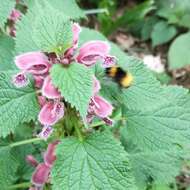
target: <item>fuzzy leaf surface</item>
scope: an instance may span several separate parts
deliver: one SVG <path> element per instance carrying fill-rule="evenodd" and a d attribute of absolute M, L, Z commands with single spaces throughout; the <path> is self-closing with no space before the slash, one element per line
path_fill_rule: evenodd
<path fill-rule="evenodd" d="M 113 138 L 111 134 L 105 133 L 95 133 L 88 137 L 82 142 L 75 138 L 69 138 L 62 140 L 58 146 L 56 151 L 57 155 L 57 159 L 55 162 L 52 173 L 53 190 L 58 190 L 62 189 L 69 190 L 101 190 L 105 189 L 114 190 L 135 190 L 136 188 L 134 184 L 133 178 L 130 170 L 126 152 L 124 150 L 117 141 Z"/>
<path fill-rule="evenodd" d="M 0 111 L 1 115 L 0 120 L 0 136 L 4 136 L 3 137 L 7 136 L 10 132 L 14 132 L 14 131 L 21 123 L 28 122 L 37 118 L 37 115 L 39 111 L 39 107 L 37 102 L 37 98 L 32 84 L 31 82 L 27 87 L 19 89 L 15 87 L 14 86 L 11 81 L 12 79 L 13 72 L 0 72 Z"/>
<path fill-rule="evenodd" d="M 51 77 L 54 85 L 59 89 L 62 95 L 65 99 L 67 101 L 78 110 L 83 118 L 85 117 L 87 113 L 87 109 L 92 95 L 92 71 L 83 65 L 77 63 L 73 63 L 67 67 L 65 67 L 59 64 L 55 64 L 52 68 L 50 72 Z"/>

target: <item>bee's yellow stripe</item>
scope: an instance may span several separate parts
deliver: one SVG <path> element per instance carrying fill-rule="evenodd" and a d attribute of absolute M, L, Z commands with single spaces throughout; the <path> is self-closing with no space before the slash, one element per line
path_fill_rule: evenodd
<path fill-rule="evenodd" d="M 111 67 L 109 71 L 109 76 L 111 77 L 115 77 L 116 73 L 117 73 L 117 69 L 119 68 L 115 67 Z"/>
<path fill-rule="evenodd" d="M 122 86 L 126 88 L 130 86 L 133 80 L 133 78 L 131 74 L 129 73 L 127 73 L 125 77 L 122 78 L 120 82 L 121 86 Z"/>

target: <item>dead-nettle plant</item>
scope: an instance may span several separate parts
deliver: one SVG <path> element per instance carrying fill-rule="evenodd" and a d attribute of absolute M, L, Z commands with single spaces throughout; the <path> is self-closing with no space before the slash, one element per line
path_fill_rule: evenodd
<path fill-rule="evenodd" d="M 3 5 L 0 4 L 0 113 L 0 185 L 2 190 L 21 188 L 29 188 L 33 190 L 47 189 L 60 190 L 64 189 L 75 190 L 103 189 L 108 190 L 133 190 L 137 189 L 144 190 L 152 185 L 175 183 L 175 177 L 179 174 L 184 161 L 189 158 L 187 150 L 190 144 L 190 96 L 188 90 L 175 86 L 162 86 L 138 59 L 128 56 L 115 45 L 98 32 L 81 26 L 75 21 L 84 16 L 85 12 L 78 7 L 74 0 L 45 0 L 41 1 L 4 1 Z"/>

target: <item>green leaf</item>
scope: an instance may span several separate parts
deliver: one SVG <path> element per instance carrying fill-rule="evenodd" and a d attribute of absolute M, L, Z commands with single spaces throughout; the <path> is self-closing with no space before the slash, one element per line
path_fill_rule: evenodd
<path fill-rule="evenodd" d="M 85 16 L 84 11 L 81 9 L 80 9 L 75 0 L 57 0 L 51 1 L 53 0 L 48 0 L 48 2 L 56 11 L 57 12 L 61 13 L 68 16 L 69 18 L 74 19 L 84 18 Z"/>
<path fill-rule="evenodd" d="M 34 5 L 27 11 L 26 15 L 23 15 L 21 21 L 18 22 L 16 26 L 17 32 L 15 42 L 15 50 L 16 54 L 19 54 L 34 51 L 39 51 L 39 49 L 37 45 L 33 39 L 33 27 L 37 17 L 35 16 L 38 15 L 39 17 L 39 11 L 37 12 L 38 9 L 37 8 L 34 3 Z"/>
<path fill-rule="evenodd" d="M 154 24 L 158 22 L 158 18 L 156 17 L 147 17 L 149 18 L 145 19 L 141 32 L 141 38 L 144 40 L 148 40 L 151 36 L 152 31 L 154 26 L 156 25 Z"/>
<path fill-rule="evenodd" d="M 14 157 L 13 156 L 10 149 L 7 147 L 0 147 L 0 178 L 0 182 L 1 190 L 7 190 L 9 185 L 16 181 L 17 177 L 16 175 L 16 171 L 18 167 L 18 163 Z"/>
<path fill-rule="evenodd" d="M 13 55 L 14 47 L 14 42 L 13 38 L 10 37 L 3 34 L 1 35 L 0 36 L 0 53 L 1 51 L 0 56 L 0 70 L 7 70 L 15 68 L 15 65 L 13 63 L 14 53 Z"/>
<path fill-rule="evenodd" d="M 37 118 L 37 115 L 39 111 L 39 107 L 37 101 L 36 95 L 32 84 L 30 83 L 27 87 L 19 89 L 15 87 L 14 86 L 11 81 L 12 79 L 12 75 L 16 73 L 6 71 L 8 72 L 0 72 L 0 111 L 1 115 L 0 120 L 0 136 L 4 136 L 3 137 L 7 136 L 10 132 L 14 132 L 14 131 L 21 123 L 28 122 Z"/>
<path fill-rule="evenodd" d="M 152 40 L 153 46 L 157 46 L 158 45 L 163 44 L 171 40 L 177 33 L 177 31 L 175 27 L 173 26 L 168 25 L 167 22 L 163 21 L 159 21 L 161 22 L 156 23 L 156 25 L 155 25 L 151 34 L 151 38 Z"/>
<path fill-rule="evenodd" d="M 180 35 L 180 36 L 176 38 L 170 47 L 168 57 L 169 61 L 169 65 L 170 69 L 177 69 L 185 66 L 190 65 L 190 56 L 189 52 L 190 46 L 190 32 L 188 32 L 188 33 Z"/>
<path fill-rule="evenodd" d="M 179 26 L 190 27 L 190 23 L 189 21 L 190 17 L 189 10 L 190 12 L 190 7 L 189 0 L 185 0 L 181 1 L 182 0 L 177 0 L 167 1 L 157 0 L 156 2 L 158 7 L 157 12 L 158 16 L 168 19 L 168 21 L 169 23 L 178 24 Z"/>
<path fill-rule="evenodd" d="M 126 152 L 124 150 L 117 141 L 113 138 L 111 134 L 107 133 L 94 133 L 88 137 L 82 142 L 75 138 L 71 138 L 63 139 L 61 143 L 58 146 L 56 152 L 57 158 L 54 164 L 51 176 L 53 185 L 53 190 L 58 190 L 62 189 L 69 190 L 89 190 L 102 189 L 117 190 L 115 189 L 124 190 L 135 190 L 136 188 L 134 184 L 133 178 L 130 170 Z"/>
<path fill-rule="evenodd" d="M 141 189 L 146 186 L 146 181 L 147 183 L 150 178 L 152 178 L 156 184 L 168 184 L 174 181 L 175 177 L 180 173 L 180 171 L 182 164 L 182 158 L 180 158 L 179 152 L 171 151 L 172 150 L 168 151 L 157 150 L 159 151 L 150 152 L 152 151 L 144 152 L 140 152 L 134 153 L 130 155 L 130 159 L 137 183 L 140 188 Z"/>
<path fill-rule="evenodd" d="M 117 20 L 116 21 L 117 24 L 120 25 L 127 26 L 125 25 L 129 26 L 133 25 L 140 21 L 144 19 L 145 15 L 150 12 L 150 11 L 155 9 L 154 2 L 153 0 L 146 0 L 145 2 L 141 3 L 130 9 L 126 9 L 123 15 Z"/>
<path fill-rule="evenodd" d="M 7 20 L 7 19 L 11 13 L 12 9 L 13 10 L 16 3 L 15 0 L 3 0 L 5 1 L 1 1 L 0 6 L 0 26 L 2 29 L 4 25 Z"/>
<path fill-rule="evenodd" d="M 183 96 L 179 97 L 173 98 L 171 94 L 167 92 L 166 96 L 170 97 L 171 101 L 168 100 L 168 104 L 161 100 L 160 105 L 155 106 L 147 108 L 149 109 L 139 110 L 129 110 L 125 112 L 127 119 L 127 126 L 129 139 L 130 139 L 142 150 L 155 150 L 159 148 L 164 149 L 168 149 L 174 146 L 182 146 L 186 144 L 190 144 L 189 138 L 190 132 L 190 108 L 185 105 L 185 103 L 189 105 L 190 97 Z M 128 138 L 126 135 L 126 139 Z"/>
<path fill-rule="evenodd" d="M 51 69 L 50 73 L 53 83 L 60 91 L 62 95 L 65 99 L 67 101 L 78 110 L 83 118 L 86 116 L 88 107 L 92 93 L 92 73 L 90 69 L 83 65 L 77 63 L 73 63 L 67 67 L 62 66 L 64 65 L 57 64 L 53 65 L 52 69 Z"/>
<path fill-rule="evenodd" d="M 67 49 L 72 46 L 72 28 L 71 21 L 66 21 L 69 19 L 66 17 L 64 17 L 56 12 L 50 9 L 50 12 L 45 12 L 38 17 L 34 26 L 33 37 L 32 35 L 34 42 L 38 45 L 39 49 L 45 52 L 55 52 L 59 54 L 63 54 L 63 52 Z"/>

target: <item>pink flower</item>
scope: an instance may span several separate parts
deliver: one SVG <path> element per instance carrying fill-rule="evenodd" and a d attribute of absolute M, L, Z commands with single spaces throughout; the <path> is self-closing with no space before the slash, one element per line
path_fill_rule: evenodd
<path fill-rule="evenodd" d="M 44 126 L 42 129 L 42 130 L 37 136 L 42 139 L 45 140 L 47 140 L 49 137 L 53 132 L 53 128 L 50 126 Z"/>
<path fill-rule="evenodd" d="M 26 160 L 31 166 L 36 167 L 37 167 L 39 163 L 38 162 L 32 155 L 28 155 L 26 158 Z"/>
<path fill-rule="evenodd" d="M 21 16 L 21 15 L 20 11 L 19 11 L 15 9 L 13 9 L 10 15 L 9 19 L 13 21 L 14 22 L 16 22 Z"/>
<path fill-rule="evenodd" d="M 72 27 L 73 37 L 73 42 L 74 46 L 77 46 L 78 44 L 79 35 L 81 31 L 81 28 L 79 24 L 78 23 L 74 23 Z"/>
<path fill-rule="evenodd" d="M 46 74 L 48 71 L 50 67 L 50 65 L 48 61 L 48 59 L 43 53 L 39 52 L 28 52 L 30 53 L 25 53 L 20 55 L 15 58 L 15 64 L 16 64 L 18 68 L 22 70 L 30 73 L 36 75 Z"/>
<path fill-rule="evenodd" d="M 113 121 L 107 116 L 110 116 L 112 114 L 113 108 L 111 104 L 106 100 L 102 97 L 97 95 L 101 87 L 99 82 L 95 76 L 93 76 L 93 96 L 90 101 L 88 109 L 88 113 L 86 117 L 86 121 L 87 123 L 91 123 L 94 117 L 95 116 L 96 116 L 103 120 L 106 124 L 111 125 L 112 125 Z"/>
<path fill-rule="evenodd" d="M 43 96 L 38 96 L 38 102 L 41 108 L 42 107 L 46 104 L 46 98 Z"/>
<path fill-rule="evenodd" d="M 35 86 L 37 88 L 41 88 L 43 84 L 44 80 L 44 77 L 42 76 L 34 75 L 33 78 L 34 76 Z"/>
<path fill-rule="evenodd" d="M 47 76 L 44 81 L 42 88 L 42 95 L 46 97 L 51 99 L 60 98 L 61 96 L 60 92 L 58 92 L 58 89 L 53 86 L 50 76 Z"/>
<path fill-rule="evenodd" d="M 110 50 L 110 47 L 108 43 L 103 41 L 91 41 L 86 43 L 80 48 L 79 53 L 79 54 L 76 59 L 77 59 L 78 62 L 87 65 L 85 66 L 90 66 L 94 64 L 99 60 L 103 59 L 106 55 L 107 56 Z"/>
<path fill-rule="evenodd" d="M 55 150 L 56 146 L 58 143 L 58 141 L 57 141 L 53 143 L 51 143 L 49 144 L 47 150 L 44 154 L 44 160 L 45 164 L 51 167 L 53 164 L 53 163 L 56 159 Z"/>
<path fill-rule="evenodd" d="M 26 73 L 25 75 L 22 71 L 21 73 L 19 73 L 13 76 L 12 78 L 12 82 L 17 88 L 21 88 L 27 86 L 29 84 L 29 80 L 26 75 Z"/>
<path fill-rule="evenodd" d="M 101 118 L 105 118 L 111 115 L 113 110 L 113 108 L 111 104 L 106 100 L 100 96 L 96 96 L 98 95 L 94 96 L 92 100 L 94 104 L 94 111 L 97 116 Z"/>
<path fill-rule="evenodd" d="M 50 171 L 50 167 L 45 164 L 46 163 L 40 163 L 36 168 L 32 176 L 32 183 L 37 186 L 43 186 L 48 179 L 49 177 Z"/>
<path fill-rule="evenodd" d="M 101 88 L 100 83 L 94 75 L 93 78 L 93 93 L 94 95 L 98 93 Z"/>
<path fill-rule="evenodd" d="M 64 104 L 61 102 L 57 102 L 49 101 L 51 102 L 47 102 L 42 108 L 38 116 L 38 119 L 41 123 L 42 124 L 46 126 L 51 126 L 53 125 L 64 116 Z"/>

